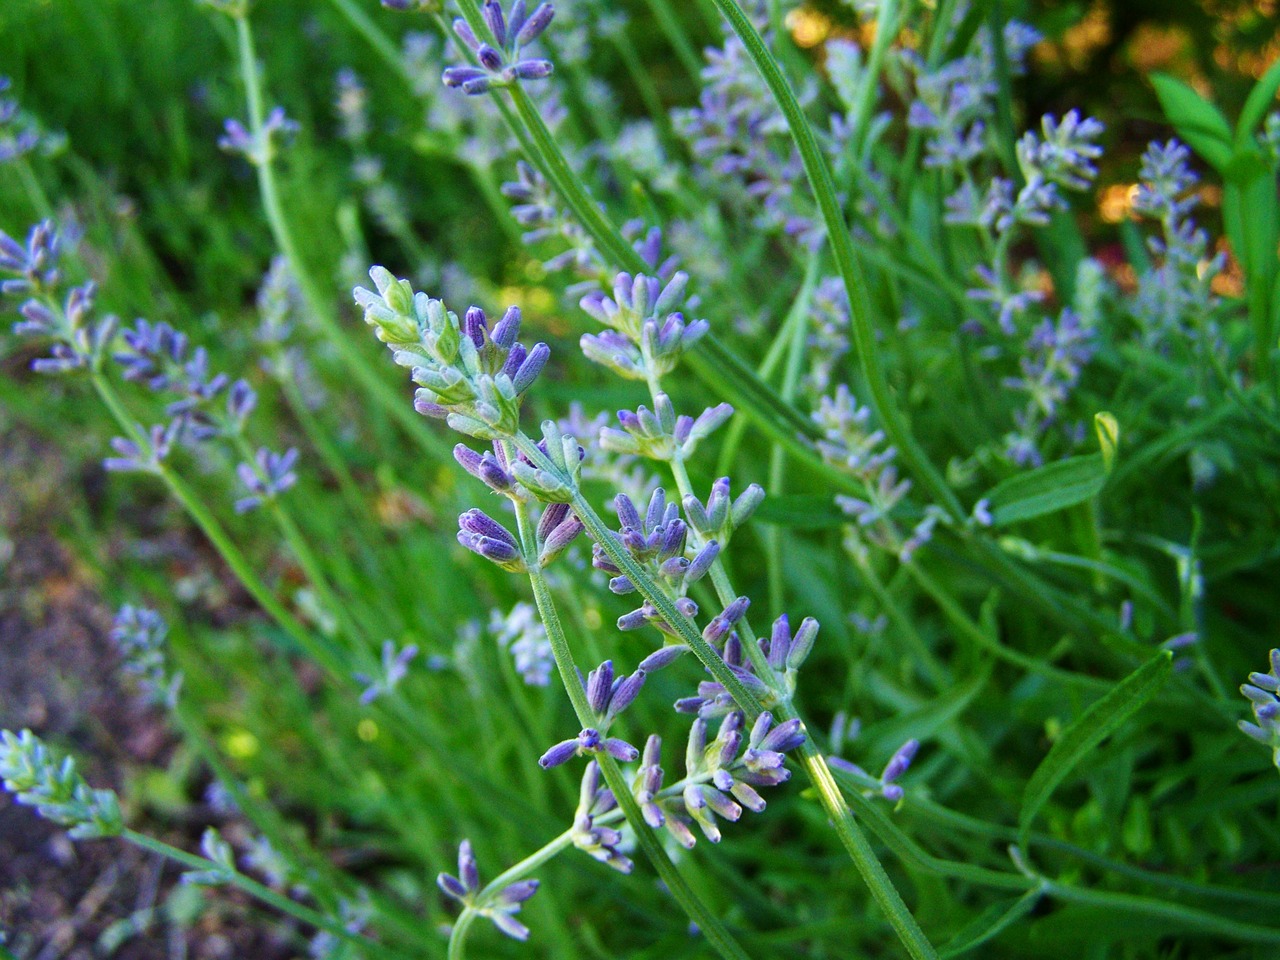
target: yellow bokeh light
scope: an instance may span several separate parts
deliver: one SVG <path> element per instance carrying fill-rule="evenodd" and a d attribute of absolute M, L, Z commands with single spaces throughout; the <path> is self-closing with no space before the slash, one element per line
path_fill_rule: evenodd
<path fill-rule="evenodd" d="M 799 8 L 791 11 L 786 15 L 785 24 L 795 43 L 802 48 L 812 48 L 823 42 L 831 34 L 832 24 L 827 17 L 816 11 L 806 8 Z"/>

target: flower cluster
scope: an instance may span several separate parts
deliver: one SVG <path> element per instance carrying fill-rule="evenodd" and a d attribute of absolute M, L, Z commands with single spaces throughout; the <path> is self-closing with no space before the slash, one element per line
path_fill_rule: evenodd
<path fill-rule="evenodd" d="M 116 794 L 109 790 L 95 790 L 88 785 L 77 770 L 73 758 L 67 757 L 59 760 L 43 742 L 28 730 L 17 735 L 6 729 L 0 732 L 0 780 L 20 804 L 34 807 L 42 817 L 69 829 L 69 835 L 77 840 L 116 836 L 123 832 L 124 827 Z"/>
<path fill-rule="evenodd" d="M 1084 326 L 1075 311 L 1065 307 L 1056 321 L 1045 318 L 1033 330 L 1024 352 L 1019 358 L 1019 376 L 1005 378 L 1004 386 L 1027 396 L 1027 407 L 1014 414 L 1015 430 L 1006 437 L 1006 454 L 1011 462 L 1020 466 L 1039 466 L 1043 461 L 1038 438 L 1056 421 L 1060 408 L 1067 400 L 1097 348 L 1095 332 Z"/>
<path fill-rule="evenodd" d="M 728 34 L 720 48 L 707 48 L 698 106 L 673 112 L 673 124 L 692 152 L 706 164 L 698 169 L 704 183 L 737 207 L 749 212 L 753 225 L 768 232 L 781 231 L 811 246 L 821 241 L 824 234 L 806 190 L 796 188 L 804 182 L 804 171 L 799 152 L 788 137 L 785 119 L 738 37 Z M 818 87 L 809 82 L 799 95 L 804 105 L 814 102 Z M 765 42 L 771 42 L 772 30 L 764 29 Z"/>
<path fill-rule="evenodd" d="M 910 105 L 907 120 L 909 126 L 925 133 L 925 167 L 947 170 L 961 170 L 990 150 L 989 130 L 994 120 L 997 90 L 995 58 L 989 31 L 982 29 L 972 52 L 931 69 L 915 51 L 904 51 L 901 55 L 905 64 L 915 75 L 916 98 Z M 1011 19 L 1005 25 L 1002 36 L 1008 62 L 1014 75 L 1022 71 L 1026 55 L 1040 37 L 1035 29 Z"/>
<path fill-rule="evenodd" d="M 540 882 L 535 879 L 520 880 L 495 891 L 482 891 L 476 861 L 469 840 L 463 840 L 459 847 L 457 877 L 443 872 L 438 875 L 437 883 L 445 894 L 463 904 L 465 908 L 489 919 L 505 934 L 519 940 L 526 940 L 530 934 L 528 928 L 514 918 L 524 903 L 536 893 Z"/>
<path fill-rule="evenodd" d="M 759 484 L 752 483 L 736 498 L 731 497 L 729 477 L 722 477 L 714 481 L 705 503 L 692 495 L 686 495 L 682 501 L 688 525 L 706 542 L 716 541 L 723 547 L 728 545 L 735 531 L 747 522 L 765 498 L 765 492 Z"/>
<path fill-rule="evenodd" d="M 482 439 L 495 440 L 513 436 L 518 430 L 522 396 L 538 376 L 551 352 L 545 343 L 537 343 L 530 351 L 517 341 L 522 316 L 518 307 L 510 307 L 491 330 L 484 310 L 472 305 L 462 321 L 440 301 L 414 291 L 407 280 L 398 280 L 382 267 L 375 267 L 369 272 L 378 292 L 361 287 L 355 290 L 355 300 L 365 311 L 365 321 L 375 328 L 378 338 L 389 346 L 398 365 L 410 368 L 418 386 L 414 407 L 424 415 L 445 419 L 454 430 Z"/>
<path fill-rule="evenodd" d="M 153 610 L 126 604 L 116 614 L 109 637 L 123 658 L 125 671 L 137 678 L 140 687 L 149 699 L 171 709 L 175 706 L 183 675 L 168 673 L 166 642 L 169 626 L 160 614 Z"/>
<path fill-rule="evenodd" d="M 365 686 L 360 697 L 360 702 L 365 705 L 394 691 L 407 674 L 409 665 L 420 651 L 416 644 L 408 644 L 399 650 L 393 640 L 388 639 L 383 642 L 381 649 L 381 673 L 375 676 L 360 672 L 354 675 L 357 682 Z"/>
<path fill-rule="evenodd" d="M 641 404 L 635 411 L 621 410 L 617 415 L 621 430 L 605 426 L 600 432 L 600 443 L 606 450 L 627 456 L 640 456 L 654 460 L 665 461 L 692 456 L 699 444 L 732 416 L 734 408 L 726 402 L 704 410 L 696 419 L 687 415 L 677 415 L 669 398 L 665 393 L 657 393 L 654 398 L 654 411 Z"/>
<path fill-rule="evenodd" d="M 1208 235 L 1190 216 L 1200 202 L 1193 192 L 1198 180 L 1189 165 L 1189 149 L 1174 139 L 1162 144 L 1152 143 L 1142 157 L 1139 188 L 1134 199 L 1134 211 L 1159 222 L 1161 234 L 1148 240 L 1148 246 L 1157 264 L 1140 275 L 1133 308 L 1147 346 L 1168 346 L 1170 340 L 1198 340 L 1198 332 L 1209 324 L 1217 302 L 1210 285 L 1226 264 L 1225 254 L 1211 254 Z"/>
<path fill-rule="evenodd" d="M 8 95 L 13 83 L 8 76 L 0 76 L 0 166 L 37 151 L 48 153 L 54 151 L 65 142 L 65 135 L 44 133 L 37 122 L 23 112 L 17 99 Z"/>
<path fill-rule="evenodd" d="M 121 338 L 125 347 L 112 356 L 126 380 L 140 382 L 153 392 L 174 394 L 177 398 L 166 406 L 166 415 L 182 422 L 182 437 L 194 441 L 202 441 L 217 436 L 235 436 L 242 433 L 247 419 L 257 405 L 257 394 L 244 378 L 232 382 L 227 374 L 210 370 L 207 350 L 201 346 L 191 351 L 188 337 L 164 322 L 153 323 L 139 318 L 133 327 L 123 330 Z M 214 402 L 224 394 L 226 398 L 220 409 Z"/>
<path fill-rule="evenodd" d="M 234 503 L 235 512 L 242 513 L 256 509 L 266 503 L 273 500 L 296 484 L 297 476 L 293 469 L 298 457 L 298 449 L 291 447 L 283 453 L 277 453 L 264 447 L 258 449 L 252 461 L 239 463 L 236 473 L 247 494 Z"/>
<path fill-rule="evenodd" d="M 1248 736 L 1272 748 L 1275 765 L 1280 769 L 1280 649 L 1273 649 L 1270 653 L 1270 673 L 1251 672 L 1248 683 L 1241 686 L 1240 691 L 1252 704 L 1255 722 L 1239 721 L 1239 727 Z"/>
<path fill-rule="evenodd" d="M 265 118 L 259 131 L 251 132 L 237 119 L 229 118 L 224 121 L 224 134 L 218 140 L 218 146 L 227 152 L 241 154 L 252 164 L 256 166 L 269 164 L 278 154 L 280 150 L 300 129 L 299 124 L 288 117 L 282 107 L 277 106 L 272 109 Z"/>
<path fill-rule="evenodd" d="M 454 32 L 474 54 L 478 66 L 451 66 L 444 71 L 443 80 L 448 87 L 459 87 L 468 95 L 483 94 L 493 89 L 509 86 L 519 80 L 543 79 L 552 73 L 553 65 L 546 59 L 521 57 L 521 50 L 535 41 L 549 25 L 555 14 L 551 3 L 541 3 L 531 14 L 527 12 L 525 0 L 517 0 L 512 4 L 509 17 L 505 16 L 498 0 L 486 0 L 481 11 L 494 45 L 480 40 L 467 22 L 461 19 L 454 20 Z"/>
<path fill-rule="evenodd" d="M 789 701 L 794 693 L 798 671 L 811 653 L 819 630 L 818 621 L 807 617 L 793 635 L 788 616 L 784 613 L 775 622 L 769 636 L 756 640 L 765 667 L 763 676 L 758 673 L 753 661 L 745 655 L 742 639 L 733 629 L 746 612 L 748 601 L 743 596 L 732 603 L 703 630 L 703 639 L 721 649 L 722 658 L 737 679 L 766 707 Z M 699 682 L 696 696 L 682 698 L 674 704 L 678 712 L 709 718 L 725 715 L 737 709 L 734 699 L 720 682 L 711 680 Z"/>
<path fill-rule="evenodd" d="M 583 729 L 577 737 L 558 743 L 545 752 L 538 762 L 544 769 L 560 765 L 577 756 L 590 756 L 602 751 L 623 762 L 635 760 L 640 754 L 636 748 L 622 740 L 605 736 L 616 717 L 634 702 L 646 680 L 646 671 L 642 668 L 629 675 L 615 676 L 612 661 L 605 661 L 589 673 L 583 686 L 589 708 L 594 716 L 596 726 Z"/>
<path fill-rule="evenodd" d="M 495 637 L 500 647 L 504 648 L 514 659 L 515 668 L 525 683 L 532 686 L 548 686 L 554 666 L 551 648 L 545 629 L 539 620 L 534 605 L 519 601 L 505 616 L 495 609 L 490 615 L 489 630 Z"/>
<path fill-rule="evenodd" d="M 604 266 L 594 241 L 576 220 L 561 208 L 550 185 L 542 175 L 523 159 L 516 163 L 516 179 L 502 184 L 500 188 L 502 195 L 513 201 L 512 216 L 525 231 L 521 238 L 526 245 L 533 246 L 557 238 L 566 244 L 565 249 L 543 262 L 543 266 L 549 271 L 572 269 L 583 275 L 597 275 Z"/>
<path fill-rule="evenodd" d="M 858 765 L 838 757 L 829 757 L 828 761 L 832 766 L 854 774 L 862 778 L 876 783 L 875 793 L 896 804 L 905 797 L 904 788 L 897 782 L 908 770 L 919 748 L 919 741 L 913 738 L 903 743 L 894 753 L 884 767 L 879 778 L 874 778 Z M 867 790 L 868 795 L 873 795 Z"/>
<path fill-rule="evenodd" d="M 675 598 L 675 606 L 685 617 L 697 616 L 698 605 L 686 595 L 689 586 L 707 574 L 721 547 L 716 541 L 709 541 L 690 558 L 685 556 L 688 527 L 680 517 L 678 504 L 667 501 L 664 489 L 658 488 L 653 492 L 643 518 L 630 496 L 618 494 L 614 502 L 620 522 L 620 531 L 609 533 L 620 547 Z M 638 629 L 648 623 L 672 638 L 679 634 L 646 599 L 641 606 L 619 619 L 618 628 L 624 630 Z M 612 575 L 608 588 L 615 594 L 628 595 L 637 591 L 637 587 L 610 558 L 600 542 L 593 544 L 593 566 Z"/>
<path fill-rule="evenodd" d="M 581 298 L 580 305 L 591 317 L 611 329 L 599 334 L 583 334 L 580 345 L 587 358 L 605 366 L 627 379 L 644 380 L 660 377 L 674 369 L 682 353 L 691 347 L 709 331 L 709 324 L 704 320 L 687 321 L 679 308 L 686 302 L 688 274 L 676 271 L 665 282 L 657 276 L 623 273 L 615 277 L 612 298 L 599 289 Z"/>
<path fill-rule="evenodd" d="M 686 778 L 677 794 L 662 790 L 664 774 L 660 765 L 661 739 L 654 734 L 646 743 L 641 766 L 632 787 L 648 825 L 655 829 L 664 826 L 681 845 L 691 849 L 697 840 L 690 827 L 695 823 L 710 842 L 719 842 L 721 834 L 714 815 L 734 823 L 740 818 L 743 807 L 759 813 L 766 805 L 756 788 L 779 785 L 790 778 L 783 755 L 806 741 L 802 723 L 794 719 L 775 725 L 769 712 L 761 713 L 747 735 L 743 734 L 744 714 L 734 710 L 723 717 L 716 738 L 708 742 L 707 721 L 699 716 L 692 725 L 686 748 Z"/>
<path fill-rule="evenodd" d="M 51 341 L 50 355 L 32 361 L 32 369 L 40 373 L 57 374 L 95 367 L 100 363 L 116 333 L 117 321 L 113 315 L 94 321 L 93 311 L 96 286 L 92 281 L 70 288 L 62 302 L 57 299 L 63 279 L 59 264 L 64 241 L 52 220 L 44 220 L 31 228 L 24 244 L 0 230 L 0 272 L 12 275 L 0 282 L 0 295 L 26 299 L 17 308 L 23 319 L 13 326 L 15 336 Z"/>
<path fill-rule="evenodd" d="M 633 867 L 632 861 L 618 850 L 624 837 L 620 831 L 600 821 L 617 810 L 617 801 L 611 790 L 600 783 L 601 777 L 598 763 L 593 759 L 586 766 L 580 786 L 579 804 L 575 812 L 571 833 L 574 845 L 599 861 L 625 874 L 630 873 Z M 633 753 L 629 759 L 634 759 L 639 753 Z"/>

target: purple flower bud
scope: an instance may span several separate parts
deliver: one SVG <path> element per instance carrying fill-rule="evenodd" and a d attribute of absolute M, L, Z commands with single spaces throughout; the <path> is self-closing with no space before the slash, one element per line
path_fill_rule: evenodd
<path fill-rule="evenodd" d="M 537 879 L 528 879 L 526 880 L 518 881 L 504 888 L 497 896 L 498 901 L 508 905 L 522 903 L 530 898 L 536 893 L 540 883 Z"/>
<path fill-rule="evenodd" d="M 621 679 L 621 682 L 615 684 L 609 700 L 606 721 L 610 722 L 624 711 L 635 700 L 643 686 L 647 676 L 643 669 L 637 669 L 634 673 Z"/>
<path fill-rule="evenodd" d="M 639 665 L 638 670 L 645 673 L 651 673 L 664 668 L 669 665 L 689 650 L 687 646 L 680 644 L 673 644 L 664 647 L 645 657 Z"/>
<path fill-rule="evenodd" d="M 464 512 L 459 518 L 459 525 L 461 530 L 480 536 L 507 543 L 514 549 L 518 549 L 518 544 L 513 535 L 500 524 L 478 509 L 473 508 Z"/>
<path fill-rule="evenodd" d="M 507 37 L 505 21 L 500 3 L 496 0 L 486 0 L 482 8 L 482 16 L 499 46 L 505 46 Z"/>
<path fill-rule="evenodd" d="M 594 712 L 598 715 L 602 715 L 608 707 L 611 688 L 613 681 L 613 666 L 611 661 L 606 660 L 588 674 L 587 682 L 585 688 L 588 702 Z"/>
<path fill-rule="evenodd" d="M 792 639 L 789 652 L 786 657 L 785 665 L 787 670 L 798 670 L 806 660 L 812 651 L 819 629 L 819 622 L 810 616 L 804 620 Z"/>
<path fill-rule="evenodd" d="M 638 749 L 622 740 L 615 738 L 607 738 L 603 744 L 604 749 L 613 757 L 621 762 L 633 762 L 639 757 L 640 753 Z"/>
<path fill-rule="evenodd" d="M 512 378 L 515 391 L 518 395 L 524 393 L 532 384 L 545 365 L 550 355 L 550 348 L 544 343 L 540 342 L 535 345 Z"/>
<path fill-rule="evenodd" d="M 889 784 L 901 777 L 908 769 L 919 747 L 919 742 L 913 738 L 905 742 L 892 756 L 886 765 L 881 775 L 880 779 L 883 784 Z"/>
<path fill-rule="evenodd" d="M 571 759 L 578 753 L 579 740 L 575 738 L 558 743 L 543 754 L 538 761 L 540 767 L 547 769 L 560 765 Z"/>
<path fill-rule="evenodd" d="M 470 892 L 478 891 L 480 886 L 477 864 L 469 840 L 463 840 L 459 847 L 458 862 L 459 876 L 464 887 Z"/>
<path fill-rule="evenodd" d="M 530 44 L 547 28 L 554 16 L 554 9 L 551 3 L 541 3 L 518 29 L 515 39 L 516 48 Z"/>

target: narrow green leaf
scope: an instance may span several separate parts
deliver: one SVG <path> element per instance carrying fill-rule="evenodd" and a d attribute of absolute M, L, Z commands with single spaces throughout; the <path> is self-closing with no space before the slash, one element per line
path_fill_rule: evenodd
<path fill-rule="evenodd" d="M 1232 132 L 1226 119 L 1218 109 L 1184 82 L 1166 74 L 1156 73 L 1151 77 L 1154 88 L 1164 113 L 1179 135 L 1202 157 L 1221 174 L 1232 158 Z"/>
<path fill-rule="evenodd" d="M 849 518 L 829 496 L 809 495 L 784 495 L 767 498 L 758 509 L 755 518 L 757 522 L 802 529 L 816 529 L 837 527 L 849 522 Z"/>
<path fill-rule="evenodd" d="M 963 955 L 994 938 L 1015 923 L 1030 914 L 1041 898 L 1043 891 L 1038 887 L 1030 890 L 1020 897 L 1002 900 L 989 906 L 940 948 L 940 956 L 945 960 Z"/>
<path fill-rule="evenodd" d="M 1254 86 L 1247 98 L 1238 120 L 1236 131 L 1236 146 L 1242 147 L 1247 145 L 1273 103 L 1280 88 L 1280 60 L 1276 60 Z"/>
<path fill-rule="evenodd" d="M 1084 756 L 1117 730 L 1139 709 L 1156 695 L 1172 673 L 1172 652 L 1161 651 L 1094 704 L 1062 732 L 1027 784 L 1020 819 L 1021 842 L 1024 848 L 1031 824 L 1039 810 Z"/>
<path fill-rule="evenodd" d="M 1097 453 L 1054 462 L 1004 480 L 986 493 L 994 525 L 1002 526 L 1052 513 L 1088 500 L 1103 490 L 1107 478 L 1103 457 Z"/>

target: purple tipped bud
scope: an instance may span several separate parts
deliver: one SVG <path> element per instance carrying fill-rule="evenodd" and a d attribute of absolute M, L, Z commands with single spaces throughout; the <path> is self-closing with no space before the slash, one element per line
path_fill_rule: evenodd
<path fill-rule="evenodd" d="M 618 494 L 615 498 L 615 509 L 623 529 L 640 529 L 642 525 L 638 512 L 633 501 L 626 494 Z"/>
<path fill-rule="evenodd" d="M 443 83 L 447 86 L 453 88 L 463 87 L 465 91 L 469 85 L 483 82 L 486 86 L 489 82 L 488 73 L 478 68 L 470 66 L 452 66 L 445 69 L 442 75 Z"/>
<path fill-rule="evenodd" d="M 550 61 L 543 59 L 532 59 L 530 60 L 522 60 L 513 65 L 511 69 L 515 77 L 524 80 L 536 80 L 545 78 L 551 75 L 554 69 L 553 65 Z"/>
<path fill-rule="evenodd" d="M 499 902 L 509 905 L 521 903 L 529 899 L 536 893 L 540 883 L 537 879 L 528 879 L 511 884 L 502 890 L 497 897 Z"/>
<path fill-rule="evenodd" d="M 557 744 L 544 753 L 538 760 L 539 766 L 546 770 L 562 764 L 573 758 L 578 753 L 579 741 L 576 737 L 575 739 L 563 741 Z"/>
<path fill-rule="evenodd" d="M 786 657 L 785 663 L 787 670 L 798 670 L 809 656 L 815 643 L 819 629 L 819 622 L 810 616 L 802 622 L 791 642 L 790 649 Z"/>
<path fill-rule="evenodd" d="M 463 902 L 468 897 L 469 893 L 463 884 L 456 878 L 448 874 L 441 872 L 437 878 L 437 883 L 439 887 L 446 895 Z"/>
<path fill-rule="evenodd" d="M 519 47 L 532 43 L 547 27 L 551 22 L 554 16 L 554 9 L 551 3 L 541 3 L 519 29 L 515 39 L 515 45 Z"/>
<path fill-rule="evenodd" d="M 478 891 L 480 884 L 477 864 L 469 840 L 463 840 L 459 847 L 458 862 L 459 876 L 466 889 L 471 892 Z"/>
<path fill-rule="evenodd" d="M 614 675 L 612 662 L 607 660 L 589 673 L 585 689 L 588 701 L 593 711 L 598 714 L 602 714 L 607 709 Z"/>
<path fill-rule="evenodd" d="M 642 669 L 637 669 L 634 673 L 623 678 L 615 685 L 609 700 L 607 717 L 609 721 L 619 715 L 635 700 L 642 688 L 646 679 L 646 672 Z"/>
<path fill-rule="evenodd" d="M 488 27 L 499 46 L 504 46 L 506 42 L 506 25 L 501 6 L 498 0 L 486 0 L 482 8 L 482 15 Z"/>
<path fill-rule="evenodd" d="M 637 748 L 617 738 L 607 738 L 603 744 L 604 749 L 613 757 L 621 762 L 632 762 L 639 758 L 640 752 Z"/>
<path fill-rule="evenodd" d="M 686 645 L 680 644 L 674 644 L 662 648 L 649 655 L 641 661 L 638 670 L 647 673 L 652 673 L 669 665 L 690 649 Z"/>
<path fill-rule="evenodd" d="M 538 342 L 521 364 L 512 378 L 514 388 L 517 394 L 523 394 L 532 384 L 545 365 L 550 355 L 550 348 L 544 343 Z"/>
<path fill-rule="evenodd" d="M 503 542 L 518 550 L 518 544 L 513 535 L 500 524 L 478 509 L 473 508 L 464 512 L 459 518 L 459 527 L 463 531 L 491 539 Z"/>
<path fill-rule="evenodd" d="M 907 771 L 919 747 L 919 742 L 913 738 L 904 743 L 892 756 L 881 774 L 881 782 L 887 784 L 897 779 Z"/>

